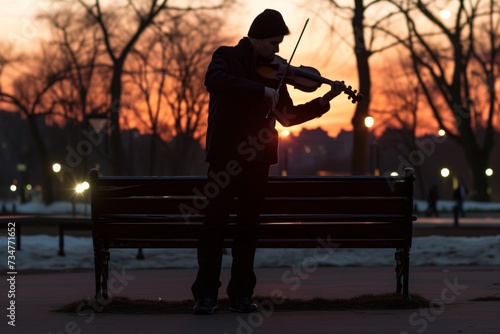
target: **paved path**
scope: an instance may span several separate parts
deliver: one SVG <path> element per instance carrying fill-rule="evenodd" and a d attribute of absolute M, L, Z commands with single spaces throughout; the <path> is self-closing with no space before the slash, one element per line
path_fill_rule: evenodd
<path fill-rule="evenodd" d="M 472 298 L 495 295 L 500 297 L 500 268 L 492 267 L 411 267 L 410 292 L 420 294 L 434 302 L 438 309 L 406 310 L 320 311 L 276 311 L 269 307 L 266 312 L 247 315 L 235 314 L 222 310 L 211 316 L 194 316 L 189 313 L 137 315 L 99 314 L 83 313 L 79 315 L 51 312 L 56 307 L 91 296 L 94 288 L 93 272 L 30 274 L 18 273 L 16 277 L 16 327 L 8 326 L 7 293 L 9 288 L 3 278 L 0 292 L 3 314 L 0 333 L 58 333 L 80 334 L 85 333 L 242 333 L 343 333 L 397 334 L 408 333 L 441 333 L 479 334 L 500 333 L 500 302 L 473 302 Z M 257 270 L 258 282 L 256 295 L 270 296 L 272 291 L 294 298 L 310 299 L 317 296 L 329 298 L 350 297 L 366 293 L 384 293 L 394 291 L 395 285 L 394 271 L 392 267 L 328 267 L 315 270 L 309 273 L 292 272 L 292 268 L 266 268 Z M 113 273 L 115 295 L 128 297 L 170 300 L 191 299 L 189 289 L 197 271 L 190 269 L 136 270 L 128 272 L 118 269 Z M 222 281 L 227 283 L 228 270 L 223 270 Z"/>
<path fill-rule="evenodd" d="M 460 226 L 466 226 L 495 227 L 500 227 L 500 213 L 468 213 L 466 217 L 459 217 L 458 222 Z M 426 217 L 425 214 L 419 214 L 417 221 L 413 224 L 416 228 L 420 227 L 431 226 L 454 226 L 454 218 L 450 213 L 446 213 L 441 215 L 438 217 Z"/>

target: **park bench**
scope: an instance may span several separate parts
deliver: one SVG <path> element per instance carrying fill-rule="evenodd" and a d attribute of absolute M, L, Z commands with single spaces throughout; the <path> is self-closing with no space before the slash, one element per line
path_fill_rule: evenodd
<path fill-rule="evenodd" d="M 412 241 L 412 227 L 416 217 L 413 213 L 414 172 L 408 167 L 402 176 L 340 176 L 270 177 L 262 210 L 258 246 L 262 248 L 315 248 L 326 243 L 334 248 L 394 248 L 396 263 L 396 292 L 404 298 L 409 298 L 408 284 L 409 280 L 409 253 Z M 208 183 L 205 177 L 157 176 L 100 176 L 98 170 L 94 169 L 90 171 L 92 227 L 95 267 L 95 287 L 96 297 L 108 298 L 107 290 L 109 273 L 110 249 L 117 248 L 195 248 L 203 218 L 203 208 L 206 203 L 206 198 L 212 196 L 222 184 Z M 228 225 L 225 247 L 231 247 L 235 216 L 233 211 Z"/>
<path fill-rule="evenodd" d="M 21 250 L 21 242 L 22 226 L 30 226 L 34 227 L 38 226 L 49 227 L 55 227 L 57 226 L 59 238 L 59 243 L 58 256 L 65 256 L 64 247 L 64 243 L 65 231 L 91 231 L 91 222 L 89 217 L 84 216 L 62 215 L 35 215 L 23 214 L 21 215 L 6 215 L 0 216 L 0 225 L 5 225 L 6 227 L 13 226 L 15 227 L 16 244 L 16 250 Z"/>

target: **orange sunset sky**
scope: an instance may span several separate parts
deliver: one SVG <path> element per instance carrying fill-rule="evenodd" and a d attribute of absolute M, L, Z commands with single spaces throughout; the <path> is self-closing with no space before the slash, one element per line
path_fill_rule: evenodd
<path fill-rule="evenodd" d="M 316 67 L 324 77 L 333 80 L 341 80 L 356 89 L 358 85 L 356 67 L 352 46 L 352 29 L 349 22 L 338 17 L 328 16 L 328 11 L 322 11 L 321 19 L 312 12 L 312 8 L 305 8 L 303 0 L 254 0 L 250 1 L 242 1 L 243 5 L 235 8 L 228 17 L 228 29 L 238 37 L 245 36 L 254 17 L 267 8 L 272 8 L 281 12 L 291 32 L 285 39 L 281 46 L 279 55 L 289 60 L 306 20 L 311 18 L 291 63 L 295 66 L 304 65 Z M 55 5 L 51 2 L 44 0 L 0 0 L 0 27 L 2 38 L 14 44 L 15 48 L 28 49 L 36 45 L 37 39 L 47 33 L 44 26 L 34 20 L 35 14 L 52 9 Z M 326 131 L 332 136 L 336 136 L 341 129 L 352 130 L 350 122 L 354 112 L 355 106 L 347 99 L 347 95 L 342 94 L 331 102 L 331 108 L 329 112 L 319 119 L 308 122 L 303 126 L 310 129 L 320 127 Z M 325 93 L 330 88 L 325 85 L 313 93 L 305 93 L 289 88 L 295 104 L 306 102 Z M 335 36 L 331 34 L 325 20 L 330 24 L 335 26 L 336 31 Z M 298 133 L 301 128 L 297 126 L 289 129 L 294 133 Z"/>

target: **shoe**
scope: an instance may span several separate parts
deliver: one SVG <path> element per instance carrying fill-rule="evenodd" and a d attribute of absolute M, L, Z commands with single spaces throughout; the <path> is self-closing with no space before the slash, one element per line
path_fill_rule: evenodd
<path fill-rule="evenodd" d="M 193 313 L 196 315 L 201 315 L 212 314 L 217 309 L 216 302 L 214 299 L 210 298 L 201 298 L 197 300 L 193 309 Z"/>
<path fill-rule="evenodd" d="M 258 312 L 259 310 L 257 305 L 248 297 L 241 297 L 243 298 L 239 298 L 231 299 L 230 304 L 229 310 L 233 312 L 245 313 L 249 313 Z"/>

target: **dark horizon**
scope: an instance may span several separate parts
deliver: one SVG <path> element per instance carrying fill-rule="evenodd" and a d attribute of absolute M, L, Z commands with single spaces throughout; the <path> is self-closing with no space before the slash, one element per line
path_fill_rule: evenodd
<path fill-rule="evenodd" d="M 428 191 L 435 183 L 440 187 L 440 197 L 451 199 L 452 187 L 458 178 L 464 178 L 468 188 L 472 189 L 472 177 L 463 153 L 459 146 L 450 138 L 427 135 L 419 137 L 413 142 L 410 133 L 400 129 L 388 128 L 379 137 L 371 136 L 369 141 L 368 158 L 370 175 L 378 169 L 382 175 L 408 167 L 417 168 L 416 198 L 425 199 Z M 281 175 L 285 169 L 288 175 L 349 175 L 352 146 L 352 131 L 342 130 L 336 137 L 332 137 L 322 128 L 302 129 L 298 135 L 291 135 L 281 140 L 279 149 L 280 159 L 279 163 L 271 168 L 271 175 Z M 103 135 L 83 130 L 80 123 L 71 126 L 47 125 L 40 120 L 40 127 L 42 135 L 50 149 L 49 155 L 53 161 L 63 165 L 63 175 L 55 175 L 53 180 L 59 198 L 64 193 L 71 192 L 72 184 L 85 178 L 90 168 L 98 166 L 104 174 L 111 175 L 108 138 Z M 0 155 L 0 199 L 12 198 L 9 188 L 15 178 L 21 183 L 30 184 L 35 188 L 43 182 L 40 170 L 40 162 L 26 120 L 22 119 L 21 114 L 0 110 L 0 117 L 3 128 L 0 135 L 1 150 Z M 207 172 L 204 160 L 204 149 L 200 143 L 192 142 L 189 154 L 190 164 L 175 168 L 176 157 L 171 155 L 177 142 L 163 142 L 157 150 L 158 165 L 153 175 L 203 175 Z M 127 161 L 132 161 L 129 167 L 129 175 L 148 175 L 149 168 L 147 160 L 151 135 L 141 133 L 136 129 L 122 131 Z M 496 132 L 496 144 L 489 162 L 494 174 L 489 178 L 492 201 L 500 201 L 500 179 L 497 166 L 500 166 L 500 133 Z M 79 143 L 70 143 L 71 136 L 76 130 L 85 134 Z M 449 168 L 453 174 L 445 179 L 438 174 L 443 167 Z M 18 171 L 19 164 L 25 164 L 26 172 Z M 82 145 L 82 139 L 89 145 Z M 412 149 L 405 143 L 412 143 Z"/>

